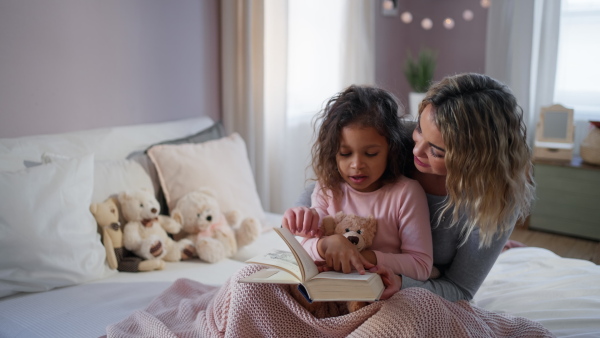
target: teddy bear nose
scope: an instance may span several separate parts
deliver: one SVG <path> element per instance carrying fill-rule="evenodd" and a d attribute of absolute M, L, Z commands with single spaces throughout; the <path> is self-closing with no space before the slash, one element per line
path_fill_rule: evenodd
<path fill-rule="evenodd" d="M 212 222 L 212 216 L 210 215 L 206 217 L 206 220 L 210 222 L 211 220 Z"/>
<path fill-rule="evenodd" d="M 357 245 L 359 242 L 359 238 L 356 236 L 349 236 L 347 237 L 350 242 L 355 245 Z"/>
<path fill-rule="evenodd" d="M 153 213 L 157 213 L 157 209 L 156 208 L 152 208 L 151 211 Z"/>

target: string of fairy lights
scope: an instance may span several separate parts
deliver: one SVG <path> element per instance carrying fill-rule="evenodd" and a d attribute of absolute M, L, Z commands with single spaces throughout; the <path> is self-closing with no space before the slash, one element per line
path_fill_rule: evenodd
<path fill-rule="evenodd" d="M 398 14 L 398 0 L 382 0 L 382 10 L 384 15 L 394 16 Z M 441 23 L 444 28 L 449 30 L 454 28 L 456 23 L 454 18 L 450 17 L 446 17 Z M 425 30 L 429 30 L 433 28 L 434 22 L 430 18 L 426 17 L 421 19 L 421 27 Z M 413 15 L 409 11 L 405 11 L 400 14 L 400 18 L 403 23 L 408 24 L 413 21 Z M 466 21 L 471 21 L 474 17 L 474 13 L 469 9 L 465 9 L 462 13 L 462 19 Z M 481 7 L 485 8 L 489 8 L 491 4 L 491 0 L 480 0 L 479 3 Z"/>

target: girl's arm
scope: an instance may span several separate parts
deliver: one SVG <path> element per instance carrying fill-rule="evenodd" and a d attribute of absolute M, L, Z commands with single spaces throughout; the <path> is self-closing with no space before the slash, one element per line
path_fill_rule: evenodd
<path fill-rule="evenodd" d="M 349 273 L 353 268 L 362 274 L 368 269 L 374 266 L 359 253 L 354 245 L 351 244 L 346 238 L 341 235 L 334 235 L 318 238 L 305 238 L 302 242 L 303 246 L 315 262 L 326 262 L 328 266 L 338 271 Z M 328 214 L 327 209 L 329 205 L 329 200 L 323 193 L 318 184 L 314 184 L 305 190 L 304 195 L 311 194 L 311 208 L 319 215 L 319 221 Z M 307 201 L 306 197 L 300 199 Z M 321 234 L 320 230 L 317 235 Z"/>
<path fill-rule="evenodd" d="M 378 226 L 378 232 L 383 231 L 385 236 L 398 236 L 401 243 L 401 253 L 385 253 L 374 249 L 376 259 L 376 264 L 388 266 L 394 273 L 404 275 L 419 280 L 427 280 L 431 272 L 433 261 L 433 253 L 431 231 L 431 227 L 429 217 L 429 210 L 425 193 L 417 181 L 407 179 L 394 198 L 398 198 L 398 227 L 386 227 Z"/>

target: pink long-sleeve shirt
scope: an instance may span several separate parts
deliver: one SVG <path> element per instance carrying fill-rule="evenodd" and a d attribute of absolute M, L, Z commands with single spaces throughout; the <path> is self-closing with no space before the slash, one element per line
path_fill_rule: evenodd
<path fill-rule="evenodd" d="M 347 214 L 353 214 L 365 217 L 372 215 L 377 219 L 377 230 L 373 243 L 369 249 L 375 252 L 378 264 L 383 264 L 391 268 L 395 273 L 404 275 L 417 280 L 426 280 L 430 274 L 433 260 L 431 231 L 427 199 L 424 191 L 417 181 L 402 176 L 397 182 L 388 184 L 373 192 L 360 192 L 355 190 L 346 183 L 342 184 L 342 198 L 333 199 L 322 192 L 321 186 L 317 183 L 312 196 L 312 206 L 319 214 L 321 218 L 328 215 L 332 216 L 341 211 Z M 311 238 L 303 240 L 303 246 L 315 261 L 323 261 L 317 250 L 318 238 Z"/>

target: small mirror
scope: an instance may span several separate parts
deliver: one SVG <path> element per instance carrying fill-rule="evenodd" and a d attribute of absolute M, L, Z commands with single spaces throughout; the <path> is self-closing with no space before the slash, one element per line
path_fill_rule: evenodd
<path fill-rule="evenodd" d="M 537 127 L 536 136 L 536 141 L 545 142 L 552 142 L 573 143 L 573 109 L 568 109 L 561 105 L 554 105 L 549 107 L 542 107 L 540 114 L 540 119 Z"/>

